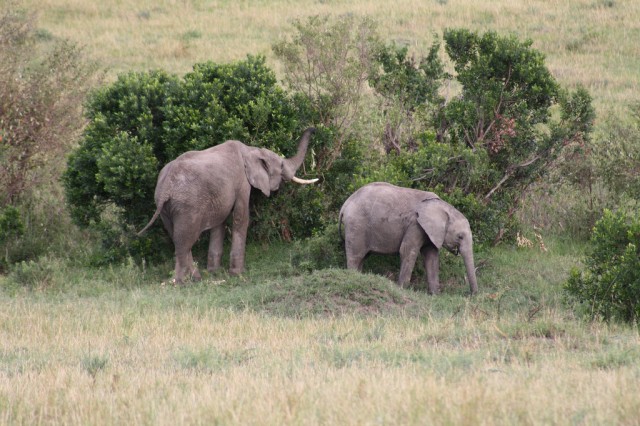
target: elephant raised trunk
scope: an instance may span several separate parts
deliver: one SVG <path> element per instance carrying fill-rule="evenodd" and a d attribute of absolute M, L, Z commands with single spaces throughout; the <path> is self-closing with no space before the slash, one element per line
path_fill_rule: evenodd
<path fill-rule="evenodd" d="M 295 175 L 296 171 L 300 168 L 303 163 L 309 144 L 311 135 L 315 133 L 316 129 L 312 127 L 305 130 L 299 141 L 296 155 L 288 159 L 284 160 L 283 175 L 284 179 L 293 181 L 300 184 L 308 184 L 316 182 L 319 179 L 306 180 L 297 178 Z"/>

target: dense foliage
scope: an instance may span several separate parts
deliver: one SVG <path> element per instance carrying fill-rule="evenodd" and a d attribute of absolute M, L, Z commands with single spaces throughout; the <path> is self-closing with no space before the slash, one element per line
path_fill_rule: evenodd
<path fill-rule="evenodd" d="M 629 108 L 629 117 L 626 122 L 618 117 L 610 117 L 603 123 L 602 130 L 598 136 L 596 148 L 594 153 L 595 173 L 602 178 L 606 186 L 618 197 L 623 199 L 640 200 L 640 182 L 638 178 L 640 171 L 640 102 Z"/>
<path fill-rule="evenodd" d="M 264 147 L 287 156 L 295 154 L 296 142 L 306 124 L 299 120 L 302 114 L 294 101 L 277 85 L 274 73 L 265 64 L 264 57 L 249 57 L 245 60 L 230 64 L 203 63 L 195 65 L 193 70 L 182 78 L 160 71 L 123 74 L 115 82 L 93 93 L 87 104 L 87 116 L 90 121 L 80 147 L 71 154 L 64 181 L 73 219 L 80 225 L 101 228 L 114 257 L 135 253 L 150 256 L 154 251 L 151 242 L 163 235 L 160 231 L 141 239 L 131 239 L 133 230 L 141 229 L 155 211 L 153 195 L 158 172 L 165 164 L 185 151 L 203 149 L 231 139 L 240 140 L 250 145 Z M 257 230 L 268 229 L 259 222 L 289 223 L 287 213 L 295 209 L 303 218 L 312 217 L 313 201 L 283 208 L 283 199 L 259 206 L 259 214 L 253 214 Z"/>
<path fill-rule="evenodd" d="M 499 240 L 513 225 L 513 215 L 523 194 L 532 183 L 548 172 L 559 152 L 572 140 L 585 138 L 589 131 L 594 115 L 589 94 L 583 88 L 571 93 L 561 90 L 545 65 L 543 55 L 531 47 L 531 40 L 522 42 L 512 36 L 502 36 L 490 31 L 482 35 L 461 29 L 446 31 L 444 35 L 445 50 L 453 63 L 456 75 L 451 77 L 460 84 L 462 92 L 450 99 L 440 97 L 434 85 L 446 77 L 434 49 L 421 61 L 406 58 L 406 51 L 391 45 L 382 55 L 382 72 L 374 78 L 374 87 L 384 98 L 389 98 L 389 92 L 398 93 L 396 100 L 405 121 L 420 122 L 419 126 L 414 125 L 401 137 L 396 129 L 392 133 L 386 125 L 383 140 L 387 154 L 371 167 L 364 167 L 360 184 L 376 180 L 383 180 L 419 189 L 436 191 L 469 217 L 478 240 L 484 242 Z M 552 114 L 553 107 L 561 110 L 559 114 Z"/>
<path fill-rule="evenodd" d="M 514 228 L 513 214 L 528 186 L 550 170 L 564 146 L 588 140 L 594 115 L 589 94 L 582 88 L 572 93 L 561 89 L 544 64 L 544 56 L 531 47 L 532 42 L 488 32 L 483 35 L 461 29 L 444 32 L 444 49 L 454 66 L 455 75 L 446 74 L 437 40 L 424 57 L 410 56 L 407 47 L 382 44 L 372 21 L 347 16 L 338 18 L 313 17 L 293 23 L 297 34 L 274 45 L 274 51 L 285 67 L 288 92 L 277 85 L 275 75 L 261 56 L 230 64 L 199 63 L 183 79 L 162 71 L 122 74 L 116 82 L 92 94 L 88 103 L 89 124 L 80 147 L 71 155 L 64 181 L 73 217 L 79 225 L 98 227 L 115 256 L 134 253 L 151 255 L 152 239 L 163 238 L 158 225 L 148 238 L 130 240 L 134 230 L 143 227 L 153 211 L 153 190 L 160 167 L 185 151 L 205 148 L 234 138 L 290 156 L 298 135 L 307 124 L 319 127 L 303 169 L 323 178 L 321 185 L 302 188 L 287 186 L 268 201 L 260 195 L 253 196 L 252 235 L 259 239 L 310 237 L 332 221 L 343 200 L 354 190 L 365 183 L 378 180 L 436 192 L 460 209 L 471 221 L 477 243 L 497 241 Z M 461 91 L 453 96 L 442 89 L 454 79 Z M 364 115 L 364 102 L 377 99 L 378 108 L 368 108 Z"/>
<path fill-rule="evenodd" d="M 605 320 L 617 319 L 636 323 L 640 318 L 640 217 L 636 214 L 631 216 L 621 212 L 614 213 L 606 209 L 603 217 L 596 223 L 591 238 L 591 250 L 585 260 L 585 270 L 573 269 L 565 287 L 569 294 L 573 296 L 593 318 L 601 318 Z"/>

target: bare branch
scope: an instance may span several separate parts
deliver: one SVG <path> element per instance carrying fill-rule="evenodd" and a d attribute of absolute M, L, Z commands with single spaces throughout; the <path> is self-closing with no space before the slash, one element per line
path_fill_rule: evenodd
<path fill-rule="evenodd" d="M 487 200 L 492 196 L 494 192 L 498 190 L 510 177 L 512 177 L 516 170 L 520 168 L 526 167 L 532 164 L 541 158 L 540 155 L 538 155 L 520 164 L 508 167 L 507 171 L 501 180 L 497 184 L 495 187 L 490 190 L 484 198 Z"/>

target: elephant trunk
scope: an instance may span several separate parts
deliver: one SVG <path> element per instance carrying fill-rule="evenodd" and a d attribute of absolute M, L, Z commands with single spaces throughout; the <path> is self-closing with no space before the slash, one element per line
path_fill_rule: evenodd
<path fill-rule="evenodd" d="M 472 246 L 472 244 L 460 248 L 460 253 L 463 259 L 465 266 L 470 286 L 471 294 L 476 294 L 478 290 L 474 261 Z"/>
<path fill-rule="evenodd" d="M 288 180 L 293 180 L 295 173 L 302 165 L 307 151 L 311 136 L 317 130 L 312 127 L 305 130 L 302 136 L 299 141 L 298 146 L 297 153 L 292 157 L 285 160 L 285 166 L 284 170 L 285 174 L 285 178 Z M 297 182 L 300 183 L 312 183 L 310 182 Z"/>

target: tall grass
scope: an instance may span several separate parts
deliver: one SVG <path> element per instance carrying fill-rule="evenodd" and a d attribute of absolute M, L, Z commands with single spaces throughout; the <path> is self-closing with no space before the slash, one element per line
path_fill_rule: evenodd
<path fill-rule="evenodd" d="M 107 67 L 112 77 L 123 71 L 161 68 L 178 73 L 188 72 L 194 63 L 209 60 L 220 62 L 242 59 L 248 54 L 264 54 L 274 67 L 271 45 L 280 38 L 291 32 L 291 20 L 317 14 L 340 14 L 351 13 L 370 16 L 378 21 L 384 38 L 411 46 L 417 50 L 427 51 L 435 35 L 450 27 L 463 27 L 475 30 L 494 30 L 534 40 L 534 46 L 546 54 L 549 67 L 561 83 L 570 86 L 584 84 L 594 95 L 598 109 L 607 109 L 636 99 L 639 81 L 640 56 L 637 42 L 640 38 L 640 3 L 634 0 L 570 0 L 566 1 L 526 0 L 475 1 L 471 0 L 404 0 L 392 2 L 369 0 L 347 1 L 288 0 L 250 1 L 216 1 L 130 0 L 93 2 L 85 0 L 25 0 L 26 5 L 40 11 L 40 22 L 43 33 L 51 37 L 65 37 L 81 43 L 97 59 Z"/>
<path fill-rule="evenodd" d="M 228 277 L 224 273 L 183 289 L 160 284 L 164 270 L 151 271 L 127 264 L 87 275 L 85 269 L 67 269 L 66 277 L 75 284 L 56 291 L 50 287 L 35 291 L 7 291 L 15 276 L 0 278 L 0 342 L 0 424 L 62 423 L 67 424 L 374 424 L 514 424 L 636 424 L 639 410 L 640 336 L 637 330 L 622 326 L 583 322 L 575 317 L 563 302 L 560 286 L 570 265 L 578 261 L 583 246 L 560 240 L 547 241 L 548 251 L 505 247 L 478 254 L 484 266 L 479 271 L 482 293 L 470 299 L 452 276 L 440 297 L 428 297 L 423 291 L 403 290 L 383 278 L 342 271 L 330 273 L 323 291 L 336 299 L 368 294 L 366 289 L 354 290 L 351 281 L 368 280 L 379 295 L 400 293 L 394 308 L 361 310 L 291 310 L 291 302 L 314 304 L 318 299 L 305 296 L 313 287 L 312 275 L 295 276 L 287 272 L 288 246 L 274 246 L 265 260 L 261 250 L 251 250 L 247 260 L 253 279 Z M 276 301 L 260 297 L 284 288 L 292 298 Z M 272 269 L 261 276 L 267 263 Z"/>

